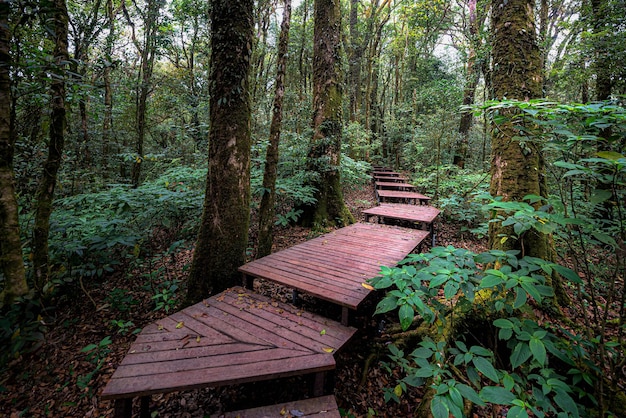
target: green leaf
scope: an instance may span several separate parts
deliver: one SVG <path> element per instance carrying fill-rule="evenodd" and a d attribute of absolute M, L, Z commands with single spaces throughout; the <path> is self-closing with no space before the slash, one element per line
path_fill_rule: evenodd
<path fill-rule="evenodd" d="M 506 329 L 513 329 L 514 325 L 513 324 L 510 320 L 502 318 L 498 319 L 496 319 L 493 323 L 493 325 L 499 328 Z"/>
<path fill-rule="evenodd" d="M 495 383 L 499 383 L 498 375 L 496 371 L 491 362 L 483 357 L 474 357 L 472 361 L 477 370 Z"/>
<path fill-rule="evenodd" d="M 554 398 L 555 403 L 564 411 L 569 413 L 572 417 L 578 418 L 579 416 L 578 408 L 576 404 L 572 398 L 566 393 L 562 390 L 555 390 L 556 394 Z"/>
<path fill-rule="evenodd" d="M 578 284 L 584 284 L 578 275 L 578 274 L 571 269 L 560 265 L 559 264 L 555 264 L 554 266 L 553 264 L 553 269 L 559 274 L 569 280 L 573 283 Z"/>
<path fill-rule="evenodd" d="M 610 160 L 617 161 L 617 160 L 626 158 L 622 154 L 612 151 L 601 151 L 596 154 L 598 157 Z"/>
<path fill-rule="evenodd" d="M 420 347 L 416 349 L 411 353 L 411 356 L 419 358 L 424 358 L 426 359 L 431 357 L 433 353 L 434 352 L 430 349 L 425 347 Z"/>
<path fill-rule="evenodd" d="M 494 287 L 500 285 L 506 281 L 502 278 L 494 275 L 486 275 L 481 281 L 479 287 L 482 288 L 489 288 Z"/>
<path fill-rule="evenodd" d="M 508 418 L 528 418 L 529 416 L 525 408 L 524 408 L 520 406 L 514 406 L 509 409 L 509 410 L 506 416 Z"/>
<path fill-rule="evenodd" d="M 517 368 L 527 360 L 531 355 L 530 349 L 526 343 L 521 342 L 516 345 L 510 357 L 511 365 L 513 369 Z"/>
<path fill-rule="evenodd" d="M 516 397 L 511 392 L 507 390 L 502 387 L 496 386 L 487 386 L 480 391 L 480 395 L 483 400 L 487 402 L 496 404 L 505 405 L 510 405 Z"/>
<path fill-rule="evenodd" d="M 458 384 L 454 387 L 456 387 L 463 397 L 468 400 L 477 405 L 484 406 L 485 404 L 481 398 L 479 397 L 477 392 L 471 387 L 467 385 L 463 384 Z"/>
<path fill-rule="evenodd" d="M 440 396 L 434 396 L 431 402 L 431 412 L 434 418 L 448 418 L 450 412 L 448 406 L 443 402 L 444 397 Z"/>
<path fill-rule="evenodd" d="M 397 308 L 398 302 L 398 298 L 394 296 L 387 296 L 381 300 L 378 304 L 376 308 L 375 314 L 380 314 L 388 312 L 393 310 Z"/>
<path fill-rule="evenodd" d="M 529 346 L 530 350 L 533 356 L 542 366 L 545 365 L 546 359 L 546 349 L 542 340 L 534 336 L 530 338 Z"/>
<path fill-rule="evenodd" d="M 407 304 L 403 304 L 399 310 L 399 318 L 401 326 L 403 331 L 407 330 L 411 325 L 414 318 L 414 311 L 411 306 Z"/>
<path fill-rule="evenodd" d="M 481 346 L 472 346 L 469 351 L 474 354 L 480 356 L 486 357 L 490 357 L 493 353 L 491 351 Z"/>
<path fill-rule="evenodd" d="M 526 304 L 527 300 L 527 293 L 523 289 L 517 288 L 515 289 L 516 297 L 513 306 L 514 309 L 518 309 Z"/>
<path fill-rule="evenodd" d="M 455 387 L 450 387 L 449 390 L 449 395 L 452 402 L 460 408 L 463 408 L 463 398 L 459 390 Z"/>
<path fill-rule="evenodd" d="M 444 297 L 448 300 L 452 299 L 456 294 L 459 288 L 459 286 L 458 282 L 451 280 L 449 280 L 444 287 Z"/>

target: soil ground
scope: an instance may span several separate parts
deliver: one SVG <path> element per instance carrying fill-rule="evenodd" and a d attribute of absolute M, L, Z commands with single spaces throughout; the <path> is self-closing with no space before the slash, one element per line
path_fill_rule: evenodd
<path fill-rule="evenodd" d="M 190 264 L 193 250 L 187 249 L 166 257 L 154 257 L 155 262 L 139 265 L 126 263 L 123 269 L 93 282 L 72 286 L 55 303 L 54 310 L 43 320 L 46 330 L 45 337 L 34 351 L 23 354 L 13 361 L 0 379 L 0 416 L 12 417 L 99 417 L 112 416 L 113 403 L 100 400 L 99 394 L 124 356 L 135 337 L 132 332 L 168 314 L 163 309 L 155 310 L 155 290 L 179 286 L 173 293 L 183 296 L 186 269 Z M 385 402 L 383 388 L 395 386 L 396 370 L 387 371 L 384 366 L 387 355 L 387 345 L 392 341 L 378 318 L 372 316 L 376 301 L 369 301 L 355 319 L 362 329 L 337 359 L 337 369 L 327 381 L 327 390 L 334 393 L 345 416 L 360 417 L 371 415 L 393 417 L 412 416 L 421 398 L 421 390 L 413 390 L 403 396 L 401 403 Z M 306 378 L 292 378 L 284 380 L 153 396 L 151 402 L 152 417 L 201 417 L 237 408 L 300 399 L 308 396 L 310 385 Z M 436 227 L 439 245 L 451 245 L 481 252 L 486 244 L 462 235 L 456 225 L 439 222 Z M 322 232 L 291 226 L 276 230 L 275 251 L 292 246 Z M 346 191 L 346 201 L 356 218 L 362 221 L 361 210 L 376 205 L 371 186 Z M 255 290 L 282 300 L 288 300 L 291 294 L 289 290 L 267 283 L 259 283 Z M 306 309 L 332 317 L 341 314 L 336 308 L 305 298 Z M 85 352 L 85 346 L 102 343 L 101 348 Z M 161 247 L 168 248 L 167 239 L 156 234 L 154 239 L 164 241 Z M 254 242 L 256 232 L 252 229 L 249 241 Z M 173 298 L 170 314 L 177 309 Z M 169 299 L 160 298 L 167 307 Z"/>

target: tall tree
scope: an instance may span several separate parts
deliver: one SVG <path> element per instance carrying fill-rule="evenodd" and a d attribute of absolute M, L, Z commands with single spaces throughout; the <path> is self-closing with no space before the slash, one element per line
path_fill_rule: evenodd
<path fill-rule="evenodd" d="M 203 213 L 188 283 L 187 303 L 192 303 L 235 284 L 239 277 L 236 269 L 244 263 L 248 235 L 250 191 L 250 160 L 251 138 L 250 125 L 251 115 L 249 85 L 249 77 L 253 32 L 253 0 L 217 0 L 212 2 L 211 14 L 212 30 L 211 47 L 209 151 L 207 181 Z"/>
<path fill-rule="evenodd" d="M 143 25 L 143 39 L 140 43 L 136 37 L 134 25 L 124 7 L 124 9 L 128 22 L 131 27 L 133 41 L 140 57 L 140 68 L 137 77 L 135 125 L 136 132 L 135 149 L 136 154 L 132 167 L 131 176 L 131 180 L 134 187 L 138 187 L 140 182 L 141 168 L 144 152 L 144 142 L 146 133 L 147 123 L 146 118 L 147 114 L 148 98 L 152 90 L 152 76 L 156 57 L 158 50 L 158 41 L 160 8 L 164 5 L 163 0 L 146 0 L 145 10 L 136 10 L 142 15 Z"/>
<path fill-rule="evenodd" d="M 54 61 L 50 71 L 52 75 L 50 85 L 50 95 L 51 105 L 48 150 L 47 160 L 45 161 L 37 192 L 32 247 L 34 278 L 34 284 L 37 290 L 42 291 L 49 279 L 49 261 L 48 240 L 51 215 L 58 170 L 61 164 L 65 138 L 66 116 L 65 102 L 66 96 L 65 76 L 68 59 L 68 16 L 65 0 L 51 0 L 46 4 L 52 26 L 48 29 L 54 46 L 53 57 Z"/>
<path fill-rule="evenodd" d="M 313 93 L 313 125 L 314 131 L 307 158 L 307 169 L 315 174 L 312 183 L 316 189 L 316 204 L 304 206 L 301 220 L 304 225 L 345 225 L 355 221 L 344 202 L 340 179 L 340 167 L 342 132 L 342 120 L 341 61 L 341 21 L 339 0 L 316 0 L 314 8 Z"/>
<path fill-rule="evenodd" d="M 263 194 L 260 205 L 259 214 L 259 232 L 257 252 L 257 257 L 262 257 L 270 254 L 272 249 L 273 237 L 272 229 L 275 215 L 275 198 L 277 173 L 279 153 L 279 145 L 282 121 L 285 77 L 291 14 L 291 0 L 284 0 L 284 9 L 277 54 L 276 83 L 272 119 L 270 127 L 269 142 L 266 152 L 266 158 L 263 181 Z"/>
<path fill-rule="evenodd" d="M 14 144 L 15 138 L 12 134 L 11 111 L 11 89 L 9 72 L 11 64 L 10 49 L 11 34 L 9 28 L 8 19 L 10 8 L 8 1 L 1 1 L 0 6 L 0 237 L 0 271 L 4 276 L 5 280 L 4 289 L 0 297 L 0 303 L 10 304 L 15 297 L 25 295 L 28 291 L 22 254 L 18 211 L 19 211 L 16 195 L 13 166 Z"/>
<path fill-rule="evenodd" d="M 492 36 L 493 62 L 492 79 L 494 94 L 497 99 L 509 99 L 526 100 L 540 97 L 542 84 L 542 63 L 536 37 L 533 0 L 494 0 L 492 4 Z M 529 141 L 522 142 L 515 138 L 518 134 L 512 120 L 494 127 L 492 139 L 492 161 L 490 191 L 492 196 L 500 196 L 506 201 L 520 201 L 527 195 L 546 196 L 544 168 L 544 164 L 539 144 Z M 549 255 L 548 236 L 533 230 L 522 240 L 507 239 L 504 237 L 513 235 L 513 226 L 504 226 L 499 222 L 491 222 L 489 229 L 489 244 L 491 248 L 507 250 L 514 249 L 521 250 L 521 254 L 547 259 Z M 513 116 L 513 110 L 508 110 L 508 116 Z"/>

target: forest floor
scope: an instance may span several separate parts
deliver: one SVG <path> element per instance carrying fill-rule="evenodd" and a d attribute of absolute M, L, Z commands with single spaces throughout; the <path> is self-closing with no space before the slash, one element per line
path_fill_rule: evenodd
<path fill-rule="evenodd" d="M 135 264 L 127 263 L 122 270 L 93 282 L 75 285 L 55 302 L 54 313 L 43 320 L 47 330 L 37 349 L 14 360 L 0 379 L 0 416 L 12 417 L 91 417 L 112 416 L 113 406 L 111 402 L 100 400 L 99 395 L 136 336 L 132 332 L 168 314 L 163 309 L 155 310 L 155 288 L 164 296 L 163 289 L 172 289 L 182 299 L 185 273 L 192 256 L 189 248 L 173 255 L 154 257 L 154 263 Z M 364 328 L 337 357 L 337 368 L 328 384 L 330 391 L 334 390 L 339 406 L 347 416 L 360 417 L 371 415 L 392 417 L 413 416 L 422 394 L 417 388 L 404 394 L 401 403 L 385 402 L 383 388 L 395 386 L 396 371 L 387 372 L 383 363 L 387 358 L 387 346 L 393 339 L 372 315 L 376 301 L 371 301 L 355 319 Z M 277 381 L 158 395 L 152 397 L 151 408 L 153 417 L 201 417 L 236 408 L 306 398 L 310 385 L 306 378 L 299 377 Z M 485 243 L 461 234 L 457 226 L 439 221 L 436 227 L 439 245 L 452 245 L 478 251 L 485 250 Z M 376 204 L 371 186 L 346 191 L 345 200 L 358 221 L 363 219 L 360 211 Z M 312 230 L 292 226 L 276 230 L 275 250 L 295 245 L 315 235 Z M 282 300 L 289 300 L 289 290 L 267 283 L 260 283 L 255 290 Z M 307 309 L 328 315 L 338 314 L 333 308 L 316 301 L 305 300 Z M 169 299 L 160 297 L 160 301 L 167 307 Z M 250 241 L 254 242 L 256 233 L 252 229 Z M 156 233 L 155 240 L 167 241 Z M 168 242 L 162 242 L 160 247 L 168 247 Z M 172 305 L 171 314 L 178 308 Z"/>

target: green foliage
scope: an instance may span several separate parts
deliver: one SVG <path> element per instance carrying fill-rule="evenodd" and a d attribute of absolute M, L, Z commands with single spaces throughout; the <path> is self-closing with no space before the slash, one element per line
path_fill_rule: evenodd
<path fill-rule="evenodd" d="M 115 288 L 108 294 L 105 300 L 110 305 L 112 309 L 116 310 L 122 313 L 126 313 L 130 311 L 134 305 L 137 305 L 138 303 L 129 292 L 128 290 L 120 288 Z"/>
<path fill-rule="evenodd" d="M 182 238 L 190 238 L 194 236 L 202 209 L 204 188 L 205 170 L 180 167 L 170 170 L 165 174 L 152 182 L 148 182 L 136 189 L 121 185 L 116 185 L 105 191 L 79 195 L 58 200 L 51 221 L 50 251 L 52 264 L 56 265 L 57 283 L 71 281 L 80 277 L 102 277 L 103 273 L 112 272 L 124 252 L 139 256 L 145 243 L 156 229 L 171 231 L 176 236 Z"/>
<path fill-rule="evenodd" d="M 44 342 L 44 334 L 46 329 L 39 304 L 38 302 L 30 297 L 19 298 L 15 303 L 5 309 L 0 317 L 0 344 L 3 348 L 0 352 L 0 370 L 5 368 L 7 364 L 25 354 L 32 352 Z"/>
<path fill-rule="evenodd" d="M 106 358 L 112 349 L 109 346 L 113 343 L 109 336 L 105 336 L 100 342 L 89 344 L 81 349 L 81 353 L 84 353 L 86 360 L 90 362 L 93 366 L 92 370 L 86 374 L 77 377 L 77 386 L 82 390 L 91 394 L 91 389 L 89 385 L 99 372 L 106 361 Z"/>
<path fill-rule="evenodd" d="M 532 318 L 521 319 L 531 304 L 541 304 L 545 298 L 553 296 L 552 288 L 545 284 L 545 275 L 550 275 L 553 270 L 560 270 L 580 280 L 573 271 L 557 264 L 530 257 L 518 258 L 518 251 L 507 252 L 492 250 L 478 254 L 453 247 L 435 247 L 429 253 L 409 255 L 397 268 L 381 268 L 381 275 L 370 282 L 377 289 L 392 288 L 378 305 L 376 314 L 397 310 L 402 330 L 407 330 L 417 317 L 434 326 L 436 333 L 434 340 L 426 338 L 408 355 L 394 346 L 390 347 L 392 363 L 401 368 L 406 375 L 399 383 L 401 389 L 387 390 L 386 398 L 397 400 L 407 386 L 421 386 L 428 380 L 436 391 L 431 404 L 431 412 L 435 417 L 463 416 L 463 399 L 479 405 L 490 403 L 506 405 L 520 414 L 531 412 L 539 417 L 554 413 L 578 416 L 578 407 L 571 397 L 570 382 L 550 364 L 548 353 L 560 360 L 568 360 L 567 353 L 561 350 L 558 336 Z M 475 313 L 475 308 L 488 318 L 495 316 L 490 326 L 499 328 L 498 338 L 504 341 L 510 351 L 507 361 L 499 366 L 496 361 L 496 346 L 490 346 L 488 339 L 474 341 L 480 344 L 469 346 L 462 338 L 448 340 L 464 318 Z M 501 266 L 484 270 L 483 265 Z"/>
<path fill-rule="evenodd" d="M 162 310 L 166 313 L 168 313 L 176 307 L 179 302 L 178 298 L 179 280 L 167 280 L 158 285 L 156 293 L 151 297 L 155 302 L 155 310 Z"/>

